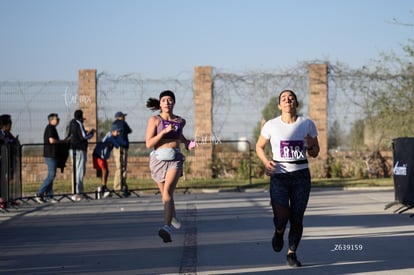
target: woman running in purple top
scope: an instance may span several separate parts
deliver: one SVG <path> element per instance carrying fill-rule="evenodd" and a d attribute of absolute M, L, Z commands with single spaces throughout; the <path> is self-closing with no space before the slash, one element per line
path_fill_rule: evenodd
<path fill-rule="evenodd" d="M 149 98 L 146 105 L 151 111 L 160 110 L 160 114 L 150 117 L 148 122 L 146 133 L 146 148 L 154 148 L 150 154 L 149 161 L 151 176 L 157 184 L 161 194 L 164 207 L 164 226 L 157 232 L 164 242 L 171 242 L 171 225 L 178 230 L 180 227 L 180 223 L 176 217 L 174 201 L 173 195 L 179 178 L 182 176 L 185 157 L 180 151 L 180 144 L 184 142 L 186 149 L 192 149 L 194 143 L 186 139 L 183 134 L 183 129 L 186 123 L 185 119 L 178 116 L 173 113 L 174 106 L 176 102 L 174 92 L 167 90 L 160 93 L 159 99 Z"/>

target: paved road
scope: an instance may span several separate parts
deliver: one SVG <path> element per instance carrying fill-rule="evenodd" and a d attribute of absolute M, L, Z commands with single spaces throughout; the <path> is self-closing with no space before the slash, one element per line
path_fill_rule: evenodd
<path fill-rule="evenodd" d="M 394 200 L 394 190 L 358 190 L 348 191 L 329 189 L 314 189 L 312 193 L 305 219 L 305 229 L 298 255 L 304 266 L 296 269 L 287 267 L 285 263 L 286 248 L 280 253 L 273 252 L 270 242 L 273 232 L 271 211 L 267 192 L 223 192 L 208 194 L 176 194 L 177 211 L 182 221 L 182 228 L 173 232 L 173 243 L 164 244 L 157 234 L 158 229 L 162 224 L 162 209 L 159 195 L 143 194 L 138 198 L 112 198 L 75 202 L 65 201 L 55 204 L 40 204 L 31 203 L 7 213 L 0 214 L 0 231 L 2 252 L 0 256 L 0 274 L 261 274 L 414 274 L 414 218 L 410 218 L 411 210 L 401 214 L 394 213 L 397 205 L 385 210 L 384 206 Z"/>

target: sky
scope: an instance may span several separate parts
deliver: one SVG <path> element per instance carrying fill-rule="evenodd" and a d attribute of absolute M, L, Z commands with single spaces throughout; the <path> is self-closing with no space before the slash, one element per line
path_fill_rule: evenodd
<path fill-rule="evenodd" d="M 136 73 L 149 78 L 172 78 L 194 73 L 194 66 L 210 66 L 235 73 L 256 70 L 276 70 L 293 67 L 299 63 L 315 60 L 344 63 L 353 68 L 362 67 L 379 58 L 382 52 L 399 51 L 414 35 L 414 27 L 396 24 L 394 20 L 410 24 L 414 24 L 414 0 L 293 0 L 287 1 L 271 0 L 87 0 L 0 0 L 0 80 L 35 81 L 77 81 L 79 69 L 91 69 L 116 75 Z"/>

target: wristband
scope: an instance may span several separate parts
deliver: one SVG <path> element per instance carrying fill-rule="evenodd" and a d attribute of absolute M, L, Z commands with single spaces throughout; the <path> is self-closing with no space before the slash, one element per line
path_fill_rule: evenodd
<path fill-rule="evenodd" d="M 191 149 L 195 148 L 196 146 L 196 142 L 193 140 L 188 143 L 188 148 Z"/>

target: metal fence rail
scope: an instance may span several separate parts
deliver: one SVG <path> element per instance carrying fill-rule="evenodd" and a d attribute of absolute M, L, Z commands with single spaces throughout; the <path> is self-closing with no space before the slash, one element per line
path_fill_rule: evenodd
<path fill-rule="evenodd" d="M 21 146 L 16 144 L 8 144 L 6 145 L 0 145 L 0 152 L 1 150 L 0 159 L 0 197 L 7 202 L 22 196 L 21 166 Z"/>
<path fill-rule="evenodd" d="M 1 191 L 0 195 L 6 203 L 8 207 L 15 206 L 24 205 L 35 201 L 35 194 L 27 191 L 27 186 L 36 184 L 36 189 L 40 186 L 47 174 L 47 167 L 44 162 L 43 153 L 43 143 L 32 143 L 13 146 L 1 146 Z M 245 180 L 251 184 L 252 180 L 252 151 L 250 142 L 246 140 L 216 140 L 213 147 L 213 158 L 211 163 L 198 164 L 194 160 L 194 151 L 190 151 L 182 150 L 186 158 L 184 170 L 185 178 L 196 179 L 191 176 L 191 165 L 208 165 L 213 171 L 214 177 L 219 178 L 240 178 Z M 145 142 L 130 142 L 128 166 L 128 180 L 146 179 L 150 180 L 150 173 L 148 165 L 148 157 L 150 150 L 145 147 Z M 66 166 L 63 170 L 58 169 L 55 180 L 60 180 L 72 183 L 72 191 L 63 192 L 53 195 L 57 201 L 74 201 L 73 174 L 74 168 L 70 155 L 66 162 Z M 89 142 L 87 165 L 85 177 L 85 181 L 93 182 L 96 187 L 100 186 L 100 180 L 93 180 L 96 176 L 96 172 L 93 167 L 92 160 L 92 152 L 96 143 Z M 122 191 L 116 191 L 109 188 L 110 195 L 114 197 L 135 196 L 139 197 L 139 193 L 143 189 L 128 189 L 126 193 Z M 95 189 L 91 191 L 91 186 L 88 186 L 88 191 L 82 194 L 85 199 L 98 199 L 101 197 Z M 110 172 L 114 171 L 115 165 L 112 155 L 108 162 Z M 205 146 L 204 141 L 199 141 L 198 146 Z M 108 186 L 112 185 L 111 178 L 108 178 Z"/>

